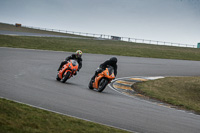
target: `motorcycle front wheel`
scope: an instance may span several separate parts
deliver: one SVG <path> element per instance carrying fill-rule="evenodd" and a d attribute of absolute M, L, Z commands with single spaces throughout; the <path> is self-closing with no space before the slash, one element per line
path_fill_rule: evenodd
<path fill-rule="evenodd" d="M 108 79 L 104 78 L 102 78 L 99 82 L 99 86 L 97 91 L 100 92 L 102 92 L 104 90 L 108 83 Z"/>
<path fill-rule="evenodd" d="M 71 73 L 69 72 L 67 72 L 65 76 L 64 74 L 63 77 L 61 81 L 63 83 L 65 83 L 69 77 Z"/>

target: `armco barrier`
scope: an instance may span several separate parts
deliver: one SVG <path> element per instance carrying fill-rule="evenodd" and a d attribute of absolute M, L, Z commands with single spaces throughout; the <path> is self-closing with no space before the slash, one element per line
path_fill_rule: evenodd
<path fill-rule="evenodd" d="M 136 38 L 124 37 L 118 37 L 122 39 L 117 40 L 120 41 L 125 41 L 129 42 L 142 43 L 148 44 L 159 45 L 174 46 L 179 47 L 184 47 L 197 48 L 197 46 L 195 45 L 187 44 L 175 43 L 171 42 L 159 41 L 152 40 L 140 39 Z M 61 30 L 53 29 L 43 28 L 37 27 L 27 26 L 23 26 L 23 27 L 36 29 L 48 31 L 52 31 L 56 32 L 65 33 L 77 35 L 83 36 L 94 37 L 104 39 L 111 39 L 111 41 L 113 36 L 111 35 L 97 34 L 91 33 L 77 32 L 73 31 Z"/>

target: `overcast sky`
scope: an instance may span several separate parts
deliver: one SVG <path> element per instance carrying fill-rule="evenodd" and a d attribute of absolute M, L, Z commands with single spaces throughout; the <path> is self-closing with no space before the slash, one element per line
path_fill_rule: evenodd
<path fill-rule="evenodd" d="M 176 42 L 174 43 L 192 44 L 196 45 L 200 40 L 200 0 L 0 0 L 0 22 L 13 24 L 20 23 L 23 25 L 47 28 L 81 32 L 82 32 L 111 35 L 126 37 L 137 38 L 161 41 Z"/>

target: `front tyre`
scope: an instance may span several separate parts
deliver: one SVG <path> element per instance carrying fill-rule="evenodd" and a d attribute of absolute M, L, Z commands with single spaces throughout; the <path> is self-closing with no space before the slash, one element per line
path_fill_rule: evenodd
<path fill-rule="evenodd" d="M 100 92 L 102 92 L 104 90 L 108 83 L 108 79 L 104 78 L 102 78 L 99 83 L 99 87 L 97 91 Z"/>
<path fill-rule="evenodd" d="M 69 77 L 71 73 L 69 72 L 67 72 L 65 76 L 64 74 L 63 77 L 61 81 L 63 83 L 65 83 Z"/>

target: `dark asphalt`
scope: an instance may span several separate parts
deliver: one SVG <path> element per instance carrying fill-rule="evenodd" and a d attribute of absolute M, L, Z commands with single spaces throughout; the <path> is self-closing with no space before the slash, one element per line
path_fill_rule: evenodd
<path fill-rule="evenodd" d="M 70 52 L 59 52 L 36 50 L 31 50 L 7 48 L 0 48 L 0 97 L 2 97 L 39 107 L 88 120 L 113 126 L 137 132 L 154 133 L 199 133 L 200 129 L 200 116 L 195 114 L 158 105 L 154 103 L 140 99 L 135 97 L 131 98 L 114 91 L 108 87 L 101 93 L 96 92 L 88 89 L 88 83 L 95 70 L 100 63 L 111 57 L 108 55 L 83 54 L 83 67 L 77 75 L 69 80 L 64 84 L 56 81 L 56 71 L 61 61 L 71 54 Z M 200 61 L 171 60 L 165 59 L 139 58 L 121 56 L 117 56 L 119 61 L 118 64 L 118 73 L 117 78 L 133 76 L 199 76 L 200 74 L 199 67 L 200 69 Z"/>

